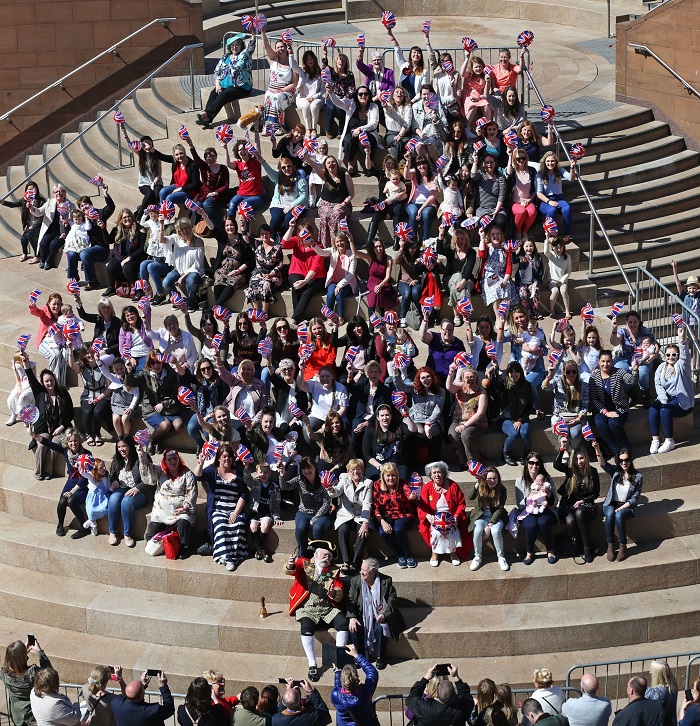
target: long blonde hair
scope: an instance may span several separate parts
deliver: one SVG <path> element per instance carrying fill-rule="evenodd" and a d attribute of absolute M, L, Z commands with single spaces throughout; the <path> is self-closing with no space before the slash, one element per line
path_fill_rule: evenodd
<path fill-rule="evenodd" d="M 671 691 L 677 693 L 678 689 L 677 683 L 672 671 L 667 662 L 658 660 L 653 660 L 650 665 L 651 681 L 651 686 L 663 686 L 667 688 Z"/>
<path fill-rule="evenodd" d="M 88 679 L 88 689 L 93 695 L 97 695 L 98 692 L 104 688 L 111 675 L 109 668 L 106 666 L 98 665 L 93 668 Z"/>

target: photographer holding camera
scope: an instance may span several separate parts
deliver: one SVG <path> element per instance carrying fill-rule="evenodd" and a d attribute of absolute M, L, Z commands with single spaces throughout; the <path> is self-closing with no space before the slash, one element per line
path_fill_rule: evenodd
<path fill-rule="evenodd" d="M 298 681 L 287 679 L 287 687 L 282 696 L 282 704 L 284 708 L 272 716 L 272 726 L 325 726 L 331 723 L 332 719 L 328 707 L 324 702 L 317 690 L 305 679 Z"/>
<path fill-rule="evenodd" d="M 449 663 L 441 667 L 436 664 L 427 671 L 424 677 L 416 682 L 411 689 L 410 694 L 406 702 L 407 709 L 413 713 L 415 726 L 465 726 L 469 715 L 473 711 L 474 703 L 468 684 L 462 681 L 458 674 L 458 668 Z M 437 686 L 437 698 L 424 700 L 423 695 L 428 683 L 435 676 L 443 676 Z"/>

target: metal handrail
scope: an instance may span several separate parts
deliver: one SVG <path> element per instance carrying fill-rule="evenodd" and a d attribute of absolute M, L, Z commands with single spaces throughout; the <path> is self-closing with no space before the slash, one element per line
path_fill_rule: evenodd
<path fill-rule="evenodd" d="M 647 47 L 649 46 L 632 43 L 628 43 L 628 47 L 634 48 L 636 53 L 644 56 L 645 57 L 652 57 L 683 85 L 688 94 L 700 98 L 700 92 L 697 90 L 653 51 Z"/>
<path fill-rule="evenodd" d="M 630 301 L 636 299 L 636 292 L 625 271 L 593 202 L 579 173 L 577 172 L 576 177 L 582 192 L 589 206 L 592 217 L 597 222 L 598 226 L 604 237 L 615 262 L 622 275 L 629 292 Z M 545 106 L 545 102 L 533 78 L 530 70 L 526 67 L 523 72 L 527 76 L 529 83 L 534 91 L 541 105 Z M 555 123 L 551 123 L 558 142 L 562 149 L 568 161 L 571 162 L 571 158 L 568 150 Z M 595 276 L 592 268 L 593 254 L 593 226 L 591 222 L 591 229 L 589 239 L 589 267 L 588 274 L 590 278 Z"/>
<path fill-rule="evenodd" d="M 38 92 L 1 116 L 0 121 L 6 121 L 11 124 L 11 116 L 18 110 L 50 90 L 56 88 L 64 90 L 63 85 L 66 80 L 91 64 L 104 56 L 114 52 L 120 46 L 150 27 L 156 24 L 160 24 L 166 29 L 168 22 L 177 20 L 177 18 L 172 17 L 168 18 L 158 18 L 151 21 L 84 63 L 67 74 Z"/>
<path fill-rule="evenodd" d="M 621 699 L 620 694 L 624 692 L 627 680 L 636 674 L 642 673 L 649 669 L 644 665 L 656 660 L 664 661 L 674 670 L 672 663 L 675 659 L 675 671 L 679 689 L 688 687 L 688 676 L 691 664 L 700 657 L 697 651 L 692 651 L 663 655 L 659 655 L 578 664 L 573 666 L 568 670 L 566 678 L 566 688 L 570 688 L 573 674 L 578 671 L 577 678 L 585 672 L 590 672 L 597 676 L 601 682 L 597 695 L 607 697 L 614 701 L 613 713 L 615 713 Z M 680 677 L 681 661 L 688 657 L 685 671 L 686 677 L 684 682 Z M 614 685 L 609 688 L 609 683 L 612 679 Z M 628 669 L 620 668 L 629 665 Z M 601 669 L 606 669 L 601 673 Z"/>
<path fill-rule="evenodd" d="M 47 189 L 50 188 L 48 172 L 48 167 L 51 162 L 62 154 L 73 144 L 103 119 L 114 111 L 127 99 L 186 51 L 190 52 L 190 75 L 192 81 L 193 71 L 192 54 L 193 50 L 204 47 L 202 42 L 184 46 L 134 87 L 95 120 L 83 129 L 73 138 L 63 146 L 40 166 L 28 175 L 5 194 L 3 200 L 10 196 L 43 169 L 46 169 L 46 179 Z M 192 108 L 195 108 L 194 100 L 195 92 L 194 82 L 191 83 L 191 98 Z M 119 164 L 121 167 L 121 141 L 117 134 L 117 140 L 119 159 Z"/>

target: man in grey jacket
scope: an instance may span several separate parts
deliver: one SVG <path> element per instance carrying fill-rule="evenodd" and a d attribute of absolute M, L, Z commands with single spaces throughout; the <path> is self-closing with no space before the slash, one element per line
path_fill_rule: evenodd
<path fill-rule="evenodd" d="M 590 673 L 584 673 L 580 681 L 581 697 L 576 699 L 567 699 L 562 706 L 562 713 L 568 717 L 570 726 L 607 726 L 612 712 L 610 699 L 597 697 L 599 682 L 596 676 Z"/>

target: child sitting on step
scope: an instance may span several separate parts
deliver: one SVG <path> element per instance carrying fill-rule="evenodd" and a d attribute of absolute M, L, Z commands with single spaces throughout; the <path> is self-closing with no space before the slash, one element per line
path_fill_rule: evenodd
<path fill-rule="evenodd" d="M 90 530 L 93 536 L 97 536 L 97 521 L 107 515 L 108 511 L 108 501 L 111 490 L 112 490 L 110 478 L 104 461 L 100 459 L 95 459 L 95 466 L 91 472 L 85 474 L 88 484 L 88 492 L 85 504 L 88 520 L 84 523 L 83 527 Z"/>
<path fill-rule="evenodd" d="M 279 524 L 283 522 L 280 515 L 281 492 L 279 487 L 271 478 L 272 471 L 269 464 L 262 462 L 255 467 L 255 475 L 251 474 L 250 464 L 245 464 L 244 481 L 251 493 L 249 502 L 250 512 L 250 529 L 255 551 L 255 558 L 269 563 L 273 561 L 272 554 L 265 549 L 265 539 L 273 524 Z M 281 462 L 278 466 L 283 477 L 284 466 Z"/>

